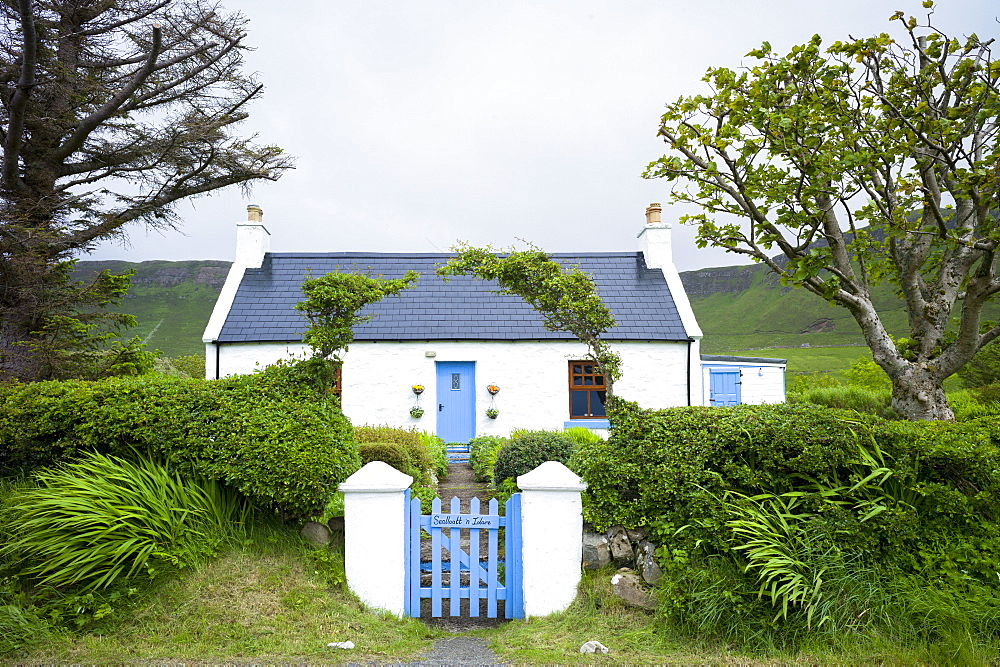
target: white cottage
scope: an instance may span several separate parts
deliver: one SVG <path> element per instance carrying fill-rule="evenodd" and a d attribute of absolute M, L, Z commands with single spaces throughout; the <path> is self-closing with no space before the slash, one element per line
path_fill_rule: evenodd
<path fill-rule="evenodd" d="M 375 317 L 355 328 L 355 340 L 345 355 L 340 385 L 343 410 L 353 422 L 418 428 L 435 432 L 448 442 L 462 442 L 478 435 L 508 435 L 513 428 L 552 429 L 579 425 L 595 429 L 607 429 L 602 378 L 584 358 L 587 347 L 570 334 L 546 331 L 539 316 L 518 297 L 496 294 L 494 284 L 462 276 L 445 282 L 433 272 L 451 256 L 443 253 L 272 253 L 260 208 L 250 205 L 248 220 L 237 225 L 237 255 L 204 335 L 208 379 L 249 372 L 280 359 L 310 354 L 301 338 L 307 322 L 293 306 L 302 299 L 301 284 L 306 275 L 320 276 L 332 271 L 365 272 L 394 279 L 413 269 L 421 275 L 416 287 L 364 309 Z M 648 206 L 637 252 L 568 253 L 551 255 L 560 264 L 578 266 L 593 277 L 601 296 L 618 322 L 604 337 L 622 357 L 623 378 L 614 386 L 617 393 L 648 408 L 707 404 L 699 346 L 702 335 L 672 260 L 670 224 L 662 222 L 659 204 Z M 420 418 L 409 415 L 413 405 L 425 410 Z M 490 407 L 499 413 L 494 419 L 486 413 Z M 413 392 L 416 385 L 426 388 L 420 395 Z"/>

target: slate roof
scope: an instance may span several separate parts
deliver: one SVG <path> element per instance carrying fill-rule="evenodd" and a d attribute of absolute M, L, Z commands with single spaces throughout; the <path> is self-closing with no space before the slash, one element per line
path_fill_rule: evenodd
<path fill-rule="evenodd" d="M 293 306 L 304 298 L 300 286 L 307 274 L 318 277 L 332 271 L 361 272 L 396 279 L 410 269 L 421 273 L 416 287 L 367 307 L 358 314 L 376 316 L 355 327 L 355 341 L 440 340 L 576 340 L 570 333 L 546 331 L 539 316 L 519 297 L 495 294 L 495 284 L 464 276 L 453 277 L 447 284 L 433 272 L 452 255 L 441 253 L 412 254 L 400 253 L 267 253 L 260 269 L 247 269 L 218 338 L 219 342 L 299 342 L 308 323 Z M 641 252 L 601 253 L 551 254 L 552 258 L 565 266 L 577 265 L 594 279 L 598 292 L 619 323 L 602 337 L 607 340 L 628 341 L 689 341 L 661 270 L 647 270 Z"/>
<path fill-rule="evenodd" d="M 701 361 L 706 362 L 729 362 L 744 363 L 752 365 L 757 364 L 787 364 L 787 359 L 751 357 L 724 355 L 709 355 L 701 354 Z"/>

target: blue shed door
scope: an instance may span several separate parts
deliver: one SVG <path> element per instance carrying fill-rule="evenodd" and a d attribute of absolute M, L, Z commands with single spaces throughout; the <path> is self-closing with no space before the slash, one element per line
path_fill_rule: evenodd
<path fill-rule="evenodd" d="M 732 369 L 721 369 L 711 368 L 710 373 L 710 406 L 727 406 L 740 404 L 740 370 L 736 368 Z"/>
<path fill-rule="evenodd" d="M 475 362 L 436 362 L 437 372 L 437 409 L 436 434 L 446 442 L 467 442 L 475 436 L 476 421 L 475 416 Z"/>

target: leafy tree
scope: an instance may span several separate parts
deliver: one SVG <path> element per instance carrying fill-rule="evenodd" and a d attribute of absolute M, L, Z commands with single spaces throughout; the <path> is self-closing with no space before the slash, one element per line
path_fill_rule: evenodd
<path fill-rule="evenodd" d="M 107 238 L 123 239 L 130 223 L 165 230 L 176 226 L 175 202 L 232 185 L 248 185 L 261 179 L 275 179 L 292 164 L 279 148 L 232 136 L 232 127 L 247 117 L 246 107 L 263 89 L 252 76 L 242 73 L 246 18 L 224 11 L 213 0 L 141 0 L 98 2 L 87 0 L 12 0 L 0 4 L 0 259 L 0 379 L 38 379 L 44 370 L 38 353 L 47 332 L 61 331 L 54 338 L 87 335 L 59 316 L 74 318 L 94 305 L 86 296 L 110 278 L 100 278 L 90 287 L 70 283 L 64 262 Z"/>
<path fill-rule="evenodd" d="M 1000 326 L 980 332 L 983 308 L 1000 290 L 996 258 L 1000 235 L 995 213 L 1000 182 L 998 131 L 1000 63 L 992 59 L 989 41 L 973 36 L 952 39 L 932 26 L 897 12 L 891 19 L 901 23 L 905 38 L 899 43 L 886 34 L 834 43 L 822 51 L 818 35 L 781 57 L 767 43 L 748 54 L 757 62 L 743 71 L 711 68 L 705 78 L 713 94 L 684 97 L 667 106 L 660 131 L 671 152 L 648 166 L 644 176 L 674 181 L 673 201 L 699 203 L 703 212 L 681 218 L 697 224 L 699 242 L 750 256 L 780 275 L 782 283 L 798 286 L 849 310 L 857 321 L 876 362 L 892 379 L 894 411 L 910 419 L 953 419 L 942 383 L 1000 333 Z M 907 310 L 910 330 L 904 345 L 895 345 L 872 302 L 871 287 L 883 281 L 893 283 Z"/>
<path fill-rule="evenodd" d="M 303 282 L 302 290 L 306 298 L 295 306 L 311 324 L 302 338 L 313 349 L 313 358 L 323 360 L 331 358 L 337 366 L 343 362 L 338 353 L 347 350 L 354 337 L 353 326 L 371 320 L 372 315 L 358 316 L 357 312 L 365 306 L 414 286 L 419 274 L 414 271 L 407 271 L 401 279 L 385 279 L 361 274 L 339 273 L 329 273 L 319 278 L 308 278 Z"/>
<path fill-rule="evenodd" d="M 602 301 L 591 278 L 578 268 L 565 269 L 538 248 L 530 245 L 528 250 L 498 254 L 491 248 L 476 248 L 461 243 L 454 249 L 458 254 L 436 270 L 440 276 L 473 275 L 480 279 L 496 281 L 500 288 L 499 293 L 519 296 L 541 315 L 546 330 L 570 332 L 589 347 L 587 357 L 595 362 L 604 375 L 607 394 L 612 397 L 614 381 L 621 378 L 620 358 L 599 336 L 616 324 L 614 317 Z"/>

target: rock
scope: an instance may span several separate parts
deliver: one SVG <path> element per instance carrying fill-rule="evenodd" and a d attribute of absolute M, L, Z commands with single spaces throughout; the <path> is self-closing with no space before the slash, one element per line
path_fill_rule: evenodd
<path fill-rule="evenodd" d="M 344 642 L 332 642 L 327 644 L 327 647 L 331 648 L 348 649 L 355 649 L 355 644 L 349 640 Z"/>
<path fill-rule="evenodd" d="M 658 565 L 655 558 L 656 545 L 648 541 L 641 541 L 639 545 L 636 565 L 644 581 L 651 586 L 656 586 L 662 577 L 662 571 Z"/>
<path fill-rule="evenodd" d="M 580 653 L 600 653 L 605 654 L 609 653 L 609 649 L 598 641 L 588 641 L 581 646 Z"/>
<path fill-rule="evenodd" d="M 635 559 L 635 554 L 632 548 L 627 532 L 623 526 L 612 526 L 607 532 L 612 559 L 619 564 L 627 564 L 631 565 Z"/>
<path fill-rule="evenodd" d="M 305 523 L 300 531 L 300 535 L 307 541 L 312 544 L 319 546 L 327 545 L 330 541 L 331 536 L 329 528 L 325 524 L 309 521 Z"/>
<path fill-rule="evenodd" d="M 629 539 L 633 544 L 637 544 L 643 541 L 648 537 L 648 533 L 645 529 L 641 528 L 635 528 L 633 529 L 628 529 L 627 532 Z"/>
<path fill-rule="evenodd" d="M 334 517 L 330 518 L 327 524 L 331 532 L 338 533 L 343 533 L 345 529 L 344 526 L 344 517 Z"/>
<path fill-rule="evenodd" d="M 584 569 L 598 569 L 608 566 L 611 561 L 611 557 L 608 539 L 602 534 L 590 532 L 583 533 L 583 541 L 582 562 Z"/>
<path fill-rule="evenodd" d="M 631 572 L 619 572 L 613 576 L 611 581 L 613 593 L 628 605 L 650 610 L 656 609 L 658 605 L 655 595 L 648 589 L 640 576 Z"/>

